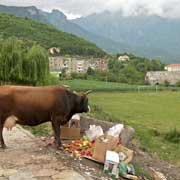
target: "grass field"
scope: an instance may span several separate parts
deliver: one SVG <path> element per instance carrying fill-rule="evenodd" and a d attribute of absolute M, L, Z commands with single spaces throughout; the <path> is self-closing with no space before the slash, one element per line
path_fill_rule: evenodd
<path fill-rule="evenodd" d="M 140 144 L 141 148 L 150 153 L 155 157 L 166 160 L 179 165 L 180 167 L 180 144 L 170 142 L 165 139 L 165 134 L 171 132 L 175 127 L 179 133 L 180 131 L 180 92 L 176 92 L 173 90 L 177 90 L 180 88 L 174 89 L 171 87 L 158 87 L 157 93 L 155 87 L 147 86 L 143 86 L 131 85 L 116 83 L 96 81 L 84 80 L 70 80 L 66 81 L 61 81 L 60 84 L 65 84 L 70 86 L 70 88 L 79 91 L 84 91 L 92 88 L 95 92 L 90 95 L 90 103 L 98 106 L 105 114 L 98 112 L 96 113 L 91 113 L 99 118 L 109 119 L 122 122 L 135 128 L 136 132 L 136 137 L 140 140 Z M 148 93 L 144 91 L 145 88 L 148 89 Z M 161 88 L 166 91 L 160 91 Z M 180 137 L 178 134 L 178 140 Z"/>
<path fill-rule="evenodd" d="M 78 91 L 85 91 L 91 89 L 96 92 L 116 92 L 114 91 L 123 92 L 152 92 L 168 90 L 175 91 L 180 91 L 180 87 L 172 87 L 158 86 L 160 87 L 145 85 L 131 85 L 120 83 L 112 82 L 108 82 L 92 80 L 87 80 L 76 79 L 72 80 L 63 80 L 58 82 L 61 84 L 70 86 L 71 89 Z"/>
<path fill-rule="evenodd" d="M 180 144 L 172 143 L 167 141 L 164 137 L 166 133 L 175 128 L 180 131 L 180 93 L 176 92 L 162 92 L 158 93 L 94 93 L 90 95 L 90 103 L 95 104 L 102 107 L 103 111 L 124 122 L 128 125 L 130 125 L 136 129 L 136 136 L 141 142 L 141 147 L 145 150 L 149 152 L 154 156 L 158 158 L 164 159 L 177 164 L 180 165 Z"/>
<path fill-rule="evenodd" d="M 84 80 L 76 79 L 74 80 L 68 80 L 60 81 L 60 84 L 67 85 L 74 90 L 79 91 L 83 91 L 91 89 L 97 91 L 108 91 L 123 90 L 121 91 L 128 89 L 135 89 L 135 91 L 138 91 L 137 86 L 138 85 L 129 85 L 120 83 L 108 82 L 101 81 L 89 80 Z"/>
<path fill-rule="evenodd" d="M 91 105 L 97 105 L 99 111 L 91 113 L 90 115 L 95 116 L 103 120 L 105 119 L 108 120 L 123 122 L 127 125 L 132 126 L 136 131 L 136 138 L 140 140 L 140 144 L 141 148 L 150 153 L 155 157 L 169 161 L 176 164 L 180 166 L 180 144 L 170 142 L 165 139 L 165 134 L 169 132 L 175 128 L 180 132 L 180 92 L 170 91 L 157 91 L 148 86 L 144 86 L 138 91 L 138 85 L 129 85 L 125 84 L 96 81 L 84 80 L 67 80 L 58 82 L 61 84 L 69 85 L 71 89 L 78 91 L 84 91 L 90 89 L 94 90 L 95 92 L 91 94 L 89 99 Z M 34 134 L 47 134 L 47 131 L 50 132 L 49 126 L 40 125 L 42 126 L 32 129 Z M 148 92 L 143 92 L 143 87 L 147 87 L 151 90 Z M 180 135 L 178 135 L 178 140 L 180 137 Z"/>

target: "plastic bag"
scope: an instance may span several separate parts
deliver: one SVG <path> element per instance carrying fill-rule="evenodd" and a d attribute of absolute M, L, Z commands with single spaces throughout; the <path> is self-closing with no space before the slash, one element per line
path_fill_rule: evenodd
<path fill-rule="evenodd" d="M 86 131 L 85 132 L 86 135 L 90 141 L 92 141 L 96 139 L 98 137 L 104 135 L 103 131 L 101 127 L 102 126 L 90 125 L 90 128 Z"/>
<path fill-rule="evenodd" d="M 120 134 L 124 128 L 124 125 L 122 124 L 118 124 L 112 127 L 107 131 L 107 135 L 110 135 L 115 137 L 119 137 Z"/>

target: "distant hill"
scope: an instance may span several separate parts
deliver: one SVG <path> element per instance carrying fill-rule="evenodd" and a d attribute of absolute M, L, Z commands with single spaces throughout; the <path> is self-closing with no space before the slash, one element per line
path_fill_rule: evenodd
<path fill-rule="evenodd" d="M 54 10 L 51 12 L 46 12 L 39 9 L 34 6 L 24 7 L 8 6 L 0 5 L 0 12 L 9 13 L 7 14 L 12 14 L 19 17 L 27 17 L 37 21 L 51 25 L 62 31 L 74 34 L 85 39 L 93 42 L 97 44 L 97 46 L 103 49 L 108 52 L 112 53 L 112 52 L 116 53 L 120 51 L 121 52 L 125 52 L 129 50 L 130 48 L 128 44 L 114 41 L 108 38 L 102 37 L 101 35 L 97 35 L 86 30 L 80 26 L 68 20 L 67 19 L 67 18 L 63 13 L 58 10 Z"/>
<path fill-rule="evenodd" d="M 163 18 L 156 16 L 134 16 L 128 17 L 122 16 L 121 12 L 112 13 L 107 11 L 100 13 L 91 15 L 73 20 L 68 20 L 64 14 L 58 10 L 54 10 L 51 12 L 46 12 L 36 8 L 35 6 L 24 7 L 6 6 L 0 5 L 0 12 L 4 12 L 15 15 L 21 17 L 27 17 L 37 21 L 45 23 L 53 26 L 62 31 L 71 33 L 90 41 L 95 43 L 99 47 L 110 53 L 121 53 L 125 52 L 132 53 L 138 56 L 140 56 L 162 60 L 165 63 L 180 63 L 180 38 L 179 34 L 180 30 L 180 19 L 171 19 Z"/>
<path fill-rule="evenodd" d="M 111 40 L 116 41 L 123 43 L 131 44 L 129 51 L 142 56 L 152 57 L 156 57 L 161 59 L 165 62 L 180 62 L 180 50 L 179 52 L 180 46 L 180 19 L 164 18 L 157 16 L 124 16 L 119 12 L 113 13 L 107 11 L 97 14 L 93 14 L 86 17 L 79 18 L 72 21 L 80 26 L 85 29 L 87 29 L 91 32 L 101 36 L 110 38 Z"/>
<path fill-rule="evenodd" d="M 58 30 L 53 27 L 37 22 L 34 21 L 28 18 L 22 18 L 7 14 L 1 13 L 0 14 L 0 36 L 5 37 L 15 36 L 19 38 L 35 41 L 37 42 L 46 48 L 54 47 L 60 47 L 63 54 L 71 54 L 84 55 L 103 56 L 106 54 L 104 51 L 99 48 L 94 44 L 87 41 L 74 35 L 63 32 Z"/>

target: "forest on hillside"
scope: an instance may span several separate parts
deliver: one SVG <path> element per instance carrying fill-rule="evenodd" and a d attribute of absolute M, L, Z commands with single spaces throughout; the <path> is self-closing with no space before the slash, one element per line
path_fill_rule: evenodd
<path fill-rule="evenodd" d="M 2 13 L 0 13 L 0 36 L 4 38 L 7 38 L 13 36 L 23 39 L 28 40 L 35 41 L 45 48 L 47 49 L 51 47 L 57 47 L 61 49 L 61 54 L 82 55 L 88 55 L 97 57 L 101 57 L 107 54 L 103 50 L 99 48 L 95 45 L 96 44 L 90 42 L 71 34 L 60 31 L 52 27 L 42 23 L 37 22 L 27 18 L 20 18 L 15 16 Z"/>

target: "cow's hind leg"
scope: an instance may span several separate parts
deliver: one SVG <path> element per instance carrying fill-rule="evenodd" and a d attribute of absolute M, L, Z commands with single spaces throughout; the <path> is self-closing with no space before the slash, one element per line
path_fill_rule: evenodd
<path fill-rule="evenodd" d="M 56 118 L 52 119 L 52 125 L 54 133 L 55 138 L 55 142 L 57 147 L 58 148 L 62 147 L 62 143 L 60 137 L 60 124 L 61 118 L 59 117 L 54 117 Z"/>
<path fill-rule="evenodd" d="M 0 142 L 1 146 L 0 147 L 4 149 L 5 147 L 6 149 L 6 146 L 4 142 L 3 135 L 3 121 L 0 120 Z"/>

